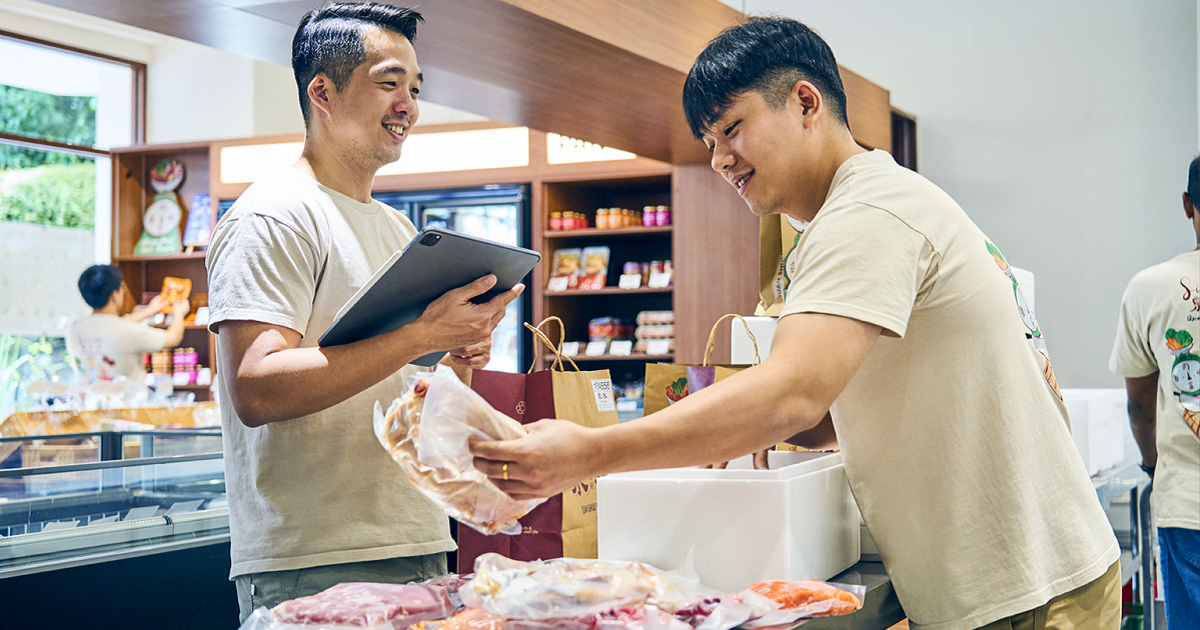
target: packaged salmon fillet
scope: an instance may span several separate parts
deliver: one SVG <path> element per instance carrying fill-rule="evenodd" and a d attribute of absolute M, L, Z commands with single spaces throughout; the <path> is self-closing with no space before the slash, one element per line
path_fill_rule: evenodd
<path fill-rule="evenodd" d="M 758 593 L 780 604 L 782 609 L 802 613 L 804 617 L 841 615 L 858 611 L 862 606 L 862 599 L 865 594 L 865 587 L 848 585 L 843 588 L 814 580 L 791 581 L 774 580 L 756 582 L 750 586 L 748 590 Z"/>

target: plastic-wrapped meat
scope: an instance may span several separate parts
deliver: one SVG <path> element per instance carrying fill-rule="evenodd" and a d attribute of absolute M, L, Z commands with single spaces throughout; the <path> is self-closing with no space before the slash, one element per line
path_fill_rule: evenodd
<path fill-rule="evenodd" d="M 375 583 L 343 583 L 315 595 L 289 600 L 278 605 L 272 610 L 278 622 L 302 625 L 330 625 L 369 628 L 390 624 L 400 630 L 419 621 L 444 618 L 451 612 L 451 604 L 445 589 L 411 584 L 404 585 Z"/>
<path fill-rule="evenodd" d="M 459 592 L 462 586 L 472 580 L 473 574 L 462 575 L 451 573 L 420 583 L 425 586 L 439 587 L 446 590 L 452 605 L 452 610 L 460 610 L 463 606 Z"/>

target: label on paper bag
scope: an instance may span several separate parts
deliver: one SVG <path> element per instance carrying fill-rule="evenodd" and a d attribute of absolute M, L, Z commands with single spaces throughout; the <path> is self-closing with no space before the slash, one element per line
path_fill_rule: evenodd
<path fill-rule="evenodd" d="M 611 379 L 595 379 L 591 381 L 595 400 L 597 405 L 597 409 L 602 412 L 609 411 L 615 411 L 615 399 Z"/>

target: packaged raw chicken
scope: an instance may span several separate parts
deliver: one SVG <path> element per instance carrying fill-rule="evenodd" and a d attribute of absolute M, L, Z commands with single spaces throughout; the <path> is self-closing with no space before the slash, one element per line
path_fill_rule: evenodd
<path fill-rule="evenodd" d="M 385 414 L 379 402 L 374 407 L 374 427 L 377 438 L 399 464 L 415 487 L 437 504 L 451 516 L 485 534 L 516 534 L 522 530 L 517 520 L 545 500 L 518 501 L 509 497 L 475 467 L 469 449 L 469 441 L 514 439 L 524 435 L 525 431 L 520 424 L 497 411 L 456 377 L 450 368 L 442 367 L 432 373 L 424 372 L 409 377 L 402 397 L 394 400 Z"/>
<path fill-rule="evenodd" d="M 259 608 L 241 626 L 240 630 L 403 630 L 413 624 L 426 620 L 446 618 L 451 612 L 451 604 L 444 589 L 411 584 L 343 583 L 315 595 L 288 600 L 271 609 Z"/>

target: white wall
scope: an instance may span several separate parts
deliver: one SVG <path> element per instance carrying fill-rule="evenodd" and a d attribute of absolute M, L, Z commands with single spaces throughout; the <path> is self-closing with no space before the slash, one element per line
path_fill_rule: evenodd
<path fill-rule="evenodd" d="M 841 64 L 890 90 L 893 105 L 917 117 L 919 170 L 954 197 L 1015 265 L 1036 273 L 1038 316 L 1062 387 L 1122 387 L 1122 382 L 1107 370 L 1122 292 L 1135 271 L 1195 247 L 1195 237 L 1181 210 L 1180 194 L 1186 185 L 1186 170 L 1200 139 L 1197 32 L 1200 22 L 1196 0 L 1119 1 L 1115 0 L 1017 0 L 1001 3 L 966 3 L 953 0 L 898 2 L 891 0 L 723 0 L 750 14 L 776 13 L 805 21 L 829 42 Z"/>

